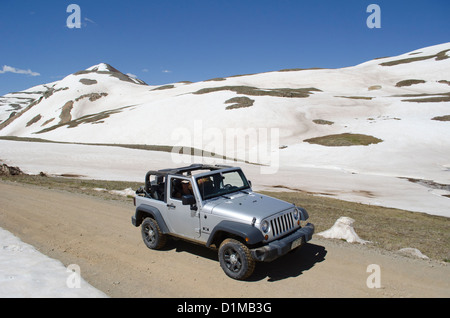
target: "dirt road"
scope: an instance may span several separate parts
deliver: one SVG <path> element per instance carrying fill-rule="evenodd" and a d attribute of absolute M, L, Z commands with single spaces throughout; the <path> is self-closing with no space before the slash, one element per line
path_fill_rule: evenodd
<path fill-rule="evenodd" d="M 363 246 L 316 238 L 301 250 L 270 263 L 258 263 L 254 275 L 247 281 L 233 281 L 221 271 L 215 251 L 181 241 L 171 241 L 164 251 L 153 251 L 146 248 L 142 242 L 139 230 L 130 224 L 134 208 L 131 203 L 104 200 L 96 197 L 5 182 L 0 182 L 0 227 L 8 230 L 46 255 L 61 260 L 65 265 L 74 264 L 80 265 L 82 277 L 92 285 L 113 297 L 253 297 L 257 298 L 288 297 L 450 297 L 450 266 L 440 263 L 409 258 Z M 380 288 L 368 288 L 367 279 L 379 273 Z M 379 265 L 380 272 L 366 272 L 370 263 Z"/>

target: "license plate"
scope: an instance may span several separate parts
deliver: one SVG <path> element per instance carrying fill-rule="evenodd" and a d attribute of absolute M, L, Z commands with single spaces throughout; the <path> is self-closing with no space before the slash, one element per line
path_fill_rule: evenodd
<path fill-rule="evenodd" d="M 292 242 L 291 247 L 291 249 L 295 249 L 297 247 L 302 245 L 303 243 L 303 237 L 300 237 L 302 238 L 296 239 L 296 240 Z"/>

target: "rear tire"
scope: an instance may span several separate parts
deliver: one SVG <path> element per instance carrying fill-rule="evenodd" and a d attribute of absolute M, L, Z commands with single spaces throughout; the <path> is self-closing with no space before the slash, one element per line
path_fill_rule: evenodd
<path fill-rule="evenodd" d="M 167 235 L 163 234 L 158 224 L 153 218 L 147 217 L 142 223 L 141 228 L 141 232 L 143 240 L 146 246 L 150 249 L 160 249 L 166 245 L 167 239 Z"/>
<path fill-rule="evenodd" d="M 250 251 L 246 245 L 234 239 L 225 239 L 220 245 L 218 253 L 220 265 L 225 273 L 225 274 L 234 279 L 239 280 L 243 280 L 251 276 L 255 268 L 256 262 L 252 257 Z"/>

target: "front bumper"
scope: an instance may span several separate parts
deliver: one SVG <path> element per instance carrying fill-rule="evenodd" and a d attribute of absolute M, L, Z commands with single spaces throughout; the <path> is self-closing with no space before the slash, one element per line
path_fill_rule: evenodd
<path fill-rule="evenodd" d="M 258 261 L 267 262 L 273 261 L 277 258 L 286 254 L 293 249 L 303 245 L 311 239 L 314 232 L 314 224 L 308 223 L 307 225 L 299 229 L 285 237 L 281 239 L 273 241 L 261 247 L 252 249 L 250 250 L 253 258 Z"/>

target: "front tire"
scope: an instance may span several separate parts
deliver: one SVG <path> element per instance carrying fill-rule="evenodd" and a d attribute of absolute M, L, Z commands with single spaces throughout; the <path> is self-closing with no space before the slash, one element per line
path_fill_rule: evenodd
<path fill-rule="evenodd" d="M 251 276 L 255 268 L 255 261 L 252 257 L 250 251 L 246 245 L 234 239 L 225 239 L 220 245 L 218 253 L 220 265 L 225 273 L 225 274 L 234 279 L 239 280 L 243 280 Z"/>
<path fill-rule="evenodd" d="M 160 249 L 166 244 L 167 240 L 167 235 L 163 234 L 159 227 L 158 223 L 153 219 L 147 216 L 142 223 L 141 228 L 141 232 L 143 240 L 146 246 L 150 249 Z"/>

